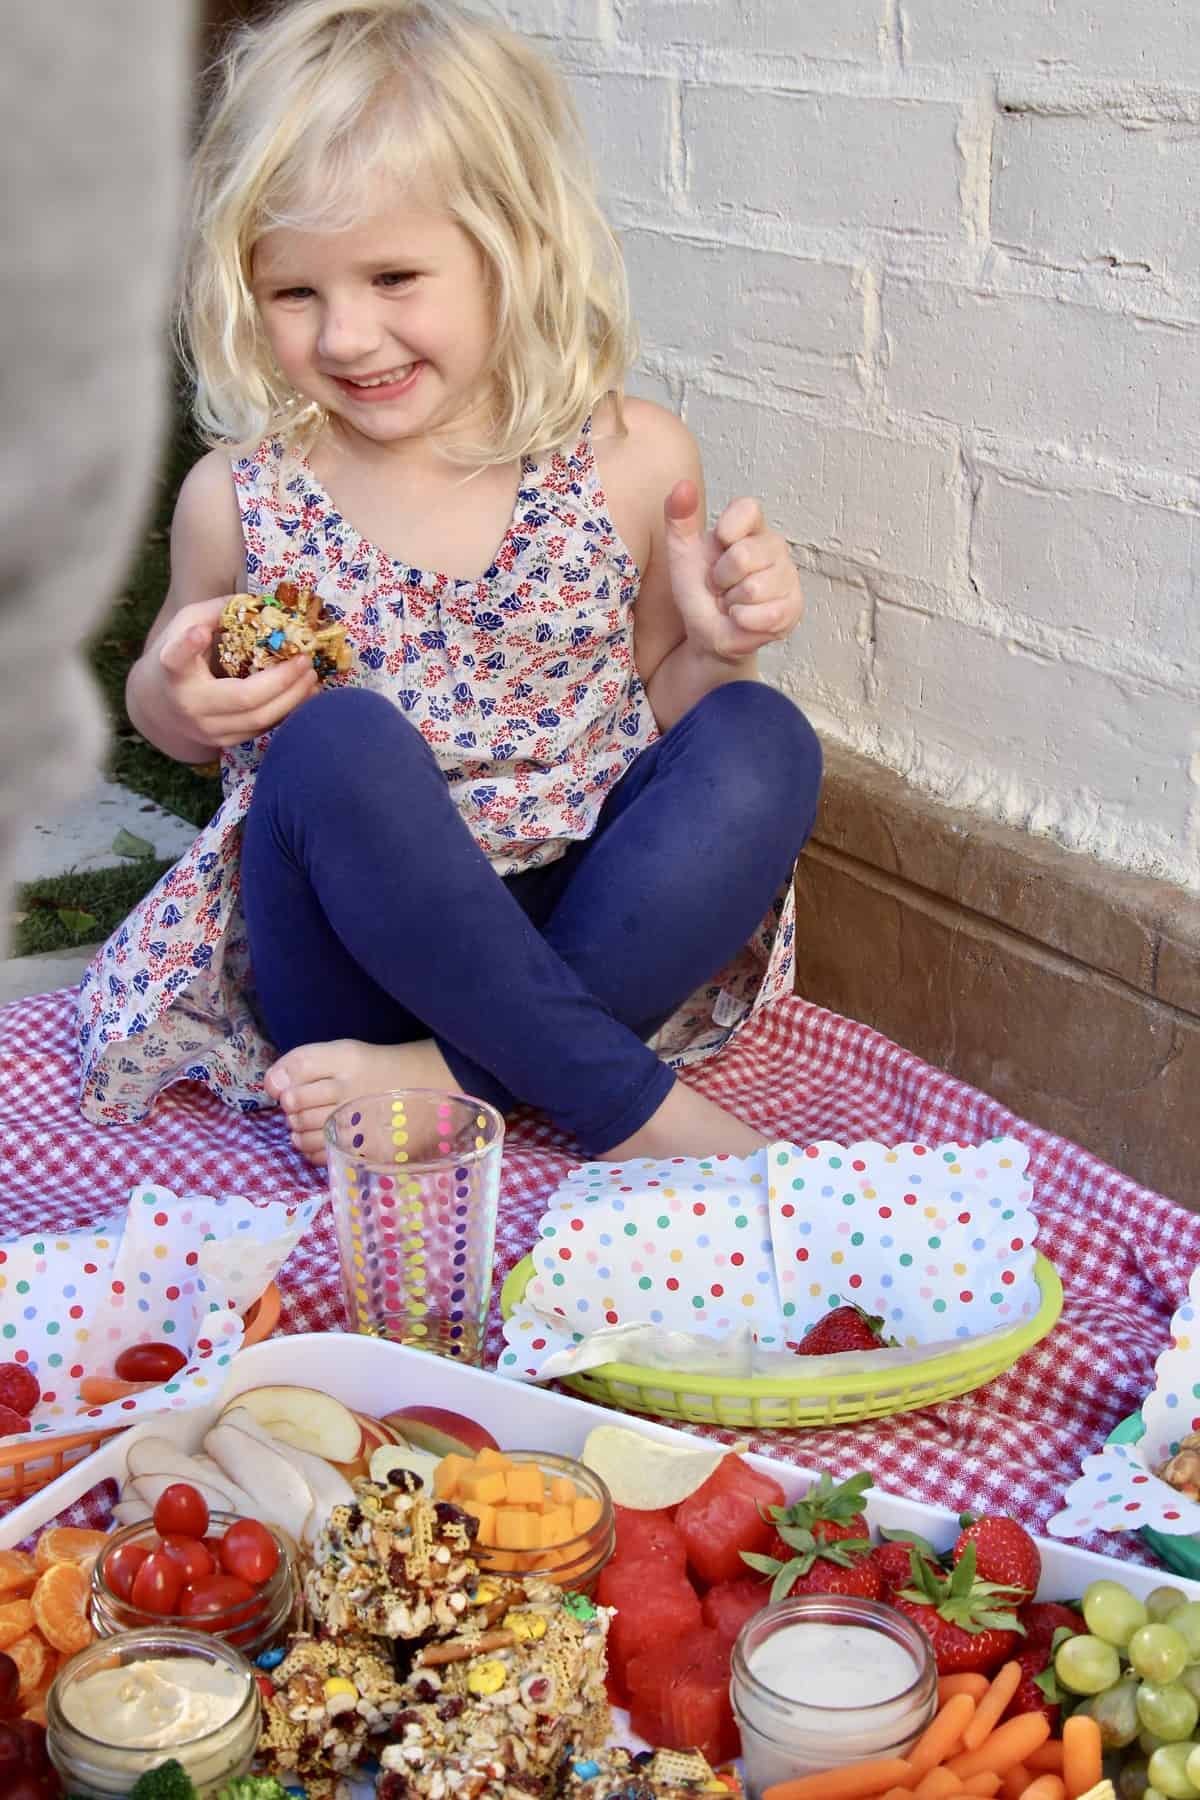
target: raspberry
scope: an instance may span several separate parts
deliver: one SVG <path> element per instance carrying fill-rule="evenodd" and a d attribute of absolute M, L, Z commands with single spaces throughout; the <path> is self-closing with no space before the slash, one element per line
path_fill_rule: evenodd
<path fill-rule="evenodd" d="M 41 1397 L 41 1391 L 38 1381 L 29 1369 L 20 1363 L 9 1362 L 0 1364 L 0 1406 L 6 1407 L 27 1419 Z"/>
<path fill-rule="evenodd" d="M 26 1418 L 9 1406 L 0 1404 L 0 1438 L 12 1435 L 26 1433 L 29 1429 L 29 1422 Z"/>

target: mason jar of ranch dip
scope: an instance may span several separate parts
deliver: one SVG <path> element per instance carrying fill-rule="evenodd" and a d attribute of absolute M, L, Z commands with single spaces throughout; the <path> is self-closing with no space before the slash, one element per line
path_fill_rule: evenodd
<path fill-rule="evenodd" d="M 904 1755 L 930 1721 L 937 1707 L 937 1674 L 929 1637 L 894 1608 L 862 1598 L 809 1594 L 771 1604 L 745 1622 L 732 1652 L 731 1698 L 741 1733 L 747 1788 L 755 1800 L 771 1785 L 805 1774 L 860 1760 Z"/>

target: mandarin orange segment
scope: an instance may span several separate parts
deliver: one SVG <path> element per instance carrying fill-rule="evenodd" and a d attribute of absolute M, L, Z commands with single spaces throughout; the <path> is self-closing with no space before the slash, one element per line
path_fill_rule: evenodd
<path fill-rule="evenodd" d="M 22 1702 L 32 1697 L 55 1665 L 53 1652 L 43 1639 L 35 1632 L 29 1632 L 6 1646 L 5 1653 L 17 1666 L 19 1678 L 19 1696 Z"/>
<path fill-rule="evenodd" d="M 31 1592 L 37 1576 L 37 1571 L 34 1558 L 26 1553 L 18 1550 L 0 1550 L 0 1594 L 9 1598 Z"/>
<path fill-rule="evenodd" d="M 5 1649 L 11 1643 L 35 1629 L 36 1621 L 31 1602 L 26 1597 L 0 1602 L 0 1650 Z"/>
<path fill-rule="evenodd" d="M 87 1615 L 90 1587 L 88 1576 L 78 1564 L 66 1562 L 55 1564 L 41 1575 L 32 1595 L 32 1606 L 37 1626 L 49 1645 L 58 1651 L 73 1654 L 84 1648 L 93 1640 L 93 1630 Z"/>
<path fill-rule="evenodd" d="M 103 1530 L 58 1526 L 43 1531 L 35 1547 L 34 1560 L 37 1570 L 44 1571 L 56 1564 L 65 1563 L 79 1564 L 89 1569 L 109 1536 Z"/>

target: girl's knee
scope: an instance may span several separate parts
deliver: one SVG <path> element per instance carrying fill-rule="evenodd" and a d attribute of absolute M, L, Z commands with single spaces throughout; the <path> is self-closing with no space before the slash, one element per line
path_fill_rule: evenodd
<path fill-rule="evenodd" d="M 288 782 L 301 776 L 307 786 L 324 771 L 336 774 L 340 784 L 351 780 L 357 771 L 368 773 L 379 756 L 384 758 L 393 774 L 398 773 L 396 758 L 409 753 L 428 754 L 423 740 L 392 702 L 381 694 L 357 687 L 324 691 L 294 710 L 275 730 L 265 753 L 259 777 Z"/>
<path fill-rule="evenodd" d="M 708 713 L 730 802 L 741 816 L 760 809 L 769 817 L 794 819 L 804 841 L 813 827 L 824 762 L 819 738 L 805 714 L 783 692 L 762 682 L 744 681 L 727 684 L 710 692 L 699 705 Z"/>

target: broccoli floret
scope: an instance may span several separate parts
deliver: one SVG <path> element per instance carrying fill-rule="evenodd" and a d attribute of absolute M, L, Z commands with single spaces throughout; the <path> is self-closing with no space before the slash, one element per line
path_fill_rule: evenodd
<path fill-rule="evenodd" d="M 188 1774 L 177 1760 L 171 1759 L 148 1771 L 138 1779 L 131 1791 L 130 1800 L 196 1800 L 196 1791 Z"/>
<path fill-rule="evenodd" d="M 276 1776 L 259 1776 L 251 1774 L 235 1778 L 223 1786 L 216 1795 L 216 1800 L 294 1800 Z"/>

